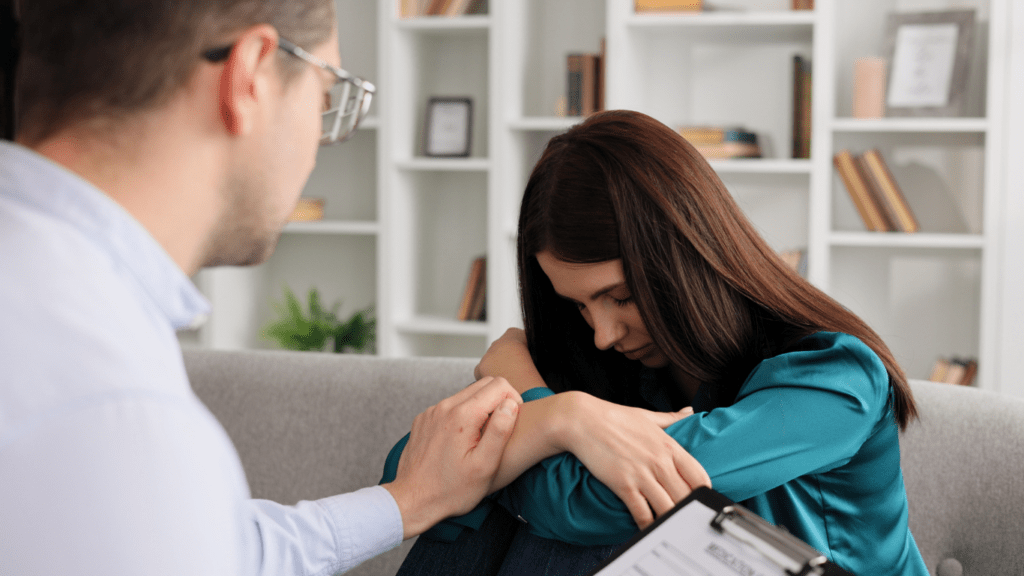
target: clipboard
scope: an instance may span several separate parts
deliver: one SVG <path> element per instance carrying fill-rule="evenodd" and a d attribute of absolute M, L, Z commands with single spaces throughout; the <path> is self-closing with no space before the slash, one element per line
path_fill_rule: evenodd
<path fill-rule="evenodd" d="M 854 576 L 827 559 L 824 555 L 783 529 L 775 526 L 711 488 L 699 487 L 671 510 L 635 536 L 593 571 L 589 576 Z"/>

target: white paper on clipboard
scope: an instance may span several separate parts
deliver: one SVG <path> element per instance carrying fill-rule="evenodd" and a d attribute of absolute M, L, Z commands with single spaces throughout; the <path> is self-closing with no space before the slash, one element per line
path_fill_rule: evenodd
<path fill-rule="evenodd" d="M 601 570 L 594 576 L 787 576 L 782 567 L 768 560 L 763 552 L 713 528 L 711 523 L 717 515 L 716 511 L 696 499 L 677 511 Z"/>

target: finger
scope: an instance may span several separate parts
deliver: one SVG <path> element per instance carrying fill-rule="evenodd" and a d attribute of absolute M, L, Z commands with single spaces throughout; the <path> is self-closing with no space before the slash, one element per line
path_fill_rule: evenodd
<path fill-rule="evenodd" d="M 656 480 L 651 478 L 642 492 L 650 507 L 658 517 L 672 509 L 676 503 L 662 485 Z"/>
<path fill-rule="evenodd" d="M 504 399 L 508 398 L 520 405 L 523 401 L 520 395 L 504 377 L 494 377 L 486 384 L 476 389 L 470 398 L 466 398 L 465 402 L 470 402 L 481 405 L 486 407 L 488 414 L 494 411 L 497 407 Z"/>
<path fill-rule="evenodd" d="M 496 470 L 500 462 L 501 456 L 512 434 L 518 415 L 519 406 L 513 399 L 505 398 L 493 412 L 486 422 L 479 442 L 472 452 L 475 458 L 482 459 L 487 463 L 489 469 Z"/>
<path fill-rule="evenodd" d="M 477 364 L 474 368 L 474 377 L 478 380 L 482 379 L 484 377 L 481 373 L 481 368 L 480 364 Z"/>
<path fill-rule="evenodd" d="M 622 499 L 637 525 L 641 530 L 653 523 L 654 517 L 647 500 L 638 492 L 632 492 L 622 497 Z"/>
<path fill-rule="evenodd" d="M 674 459 L 676 467 L 685 482 L 689 485 L 691 489 L 699 486 L 712 487 L 711 480 L 705 469 L 694 457 L 684 450 L 674 453 Z"/>
<path fill-rule="evenodd" d="M 479 379 L 450 397 L 448 399 L 452 404 L 456 405 L 464 402 L 490 383 L 494 378 L 490 376 L 486 376 Z"/>
<path fill-rule="evenodd" d="M 677 450 L 673 450 L 672 461 L 669 467 L 658 471 L 658 481 L 675 504 L 689 495 L 692 490 L 691 486 L 684 478 L 681 472 L 675 464 L 675 462 L 688 455 L 682 448 L 676 445 Z M 677 451 L 683 453 L 677 455 Z"/>

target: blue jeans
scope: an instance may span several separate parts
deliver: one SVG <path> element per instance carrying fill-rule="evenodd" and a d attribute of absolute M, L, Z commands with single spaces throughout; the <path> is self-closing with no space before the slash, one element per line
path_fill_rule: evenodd
<path fill-rule="evenodd" d="M 617 549 L 618 545 L 598 546 L 580 546 L 538 537 L 529 533 L 527 526 L 499 506 L 495 506 L 479 530 L 465 530 L 455 542 L 445 542 L 421 537 L 412 548 L 396 576 L 582 576 L 588 574 Z"/>

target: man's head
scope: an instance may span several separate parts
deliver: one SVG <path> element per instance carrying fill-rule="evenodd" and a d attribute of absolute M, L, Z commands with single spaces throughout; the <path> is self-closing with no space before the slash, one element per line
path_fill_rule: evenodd
<path fill-rule="evenodd" d="M 205 50 L 231 43 L 238 33 L 260 23 L 272 25 L 281 36 L 309 50 L 329 40 L 333 29 L 334 9 L 333 0 L 19 0 L 22 41 L 16 100 L 18 139 L 31 145 L 63 128 L 88 121 L 100 129 L 107 122 L 116 122 L 134 114 L 160 106 L 183 87 L 201 61 Z M 305 64 L 282 52 L 278 57 L 287 71 L 300 71 Z"/>
<path fill-rule="evenodd" d="M 325 95 L 338 79 L 335 73 L 279 48 L 284 38 L 331 66 L 340 66 L 333 0 L 21 0 L 22 57 L 17 86 L 17 140 L 70 167 L 125 206 L 165 247 L 186 272 L 217 264 L 242 265 L 262 262 L 271 252 L 315 162 Z"/>

